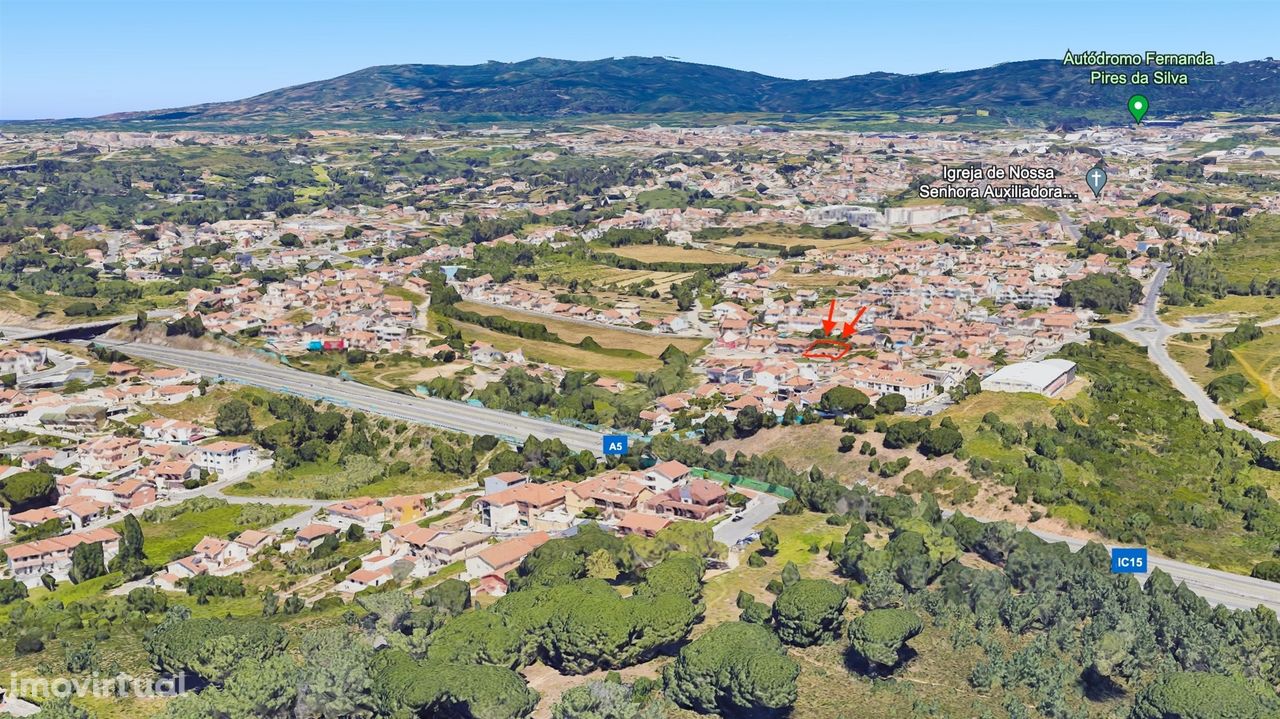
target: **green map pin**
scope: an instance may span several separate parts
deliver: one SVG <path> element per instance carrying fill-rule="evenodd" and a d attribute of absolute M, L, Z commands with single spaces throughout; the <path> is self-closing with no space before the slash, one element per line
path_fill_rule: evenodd
<path fill-rule="evenodd" d="M 1135 121 L 1140 124 L 1147 113 L 1149 108 L 1149 102 L 1145 96 L 1140 94 L 1131 96 L 1128 102 L 1128 107 L 1130 114 L 1134 117 Z"/>

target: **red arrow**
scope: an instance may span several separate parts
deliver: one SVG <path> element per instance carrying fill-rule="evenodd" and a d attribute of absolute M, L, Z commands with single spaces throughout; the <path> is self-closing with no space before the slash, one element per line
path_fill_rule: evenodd
<path fill-rule="evenodd" d="M 844 322 L 842 330 L 841 337 L 846 338 L 855 332 L 856 325 L 866 311 L 867 307 L 865 306 L 858 310 L 852 322 Z"/>
<path fill-rule="evenodd" d="M 827 319 L 823 321 L 823 334 L 828 335 L 833 331 L 837 323 L 833 320 L 834 312 L 836 305 L 836 299 L 832 299 L 830 305 Z"/>

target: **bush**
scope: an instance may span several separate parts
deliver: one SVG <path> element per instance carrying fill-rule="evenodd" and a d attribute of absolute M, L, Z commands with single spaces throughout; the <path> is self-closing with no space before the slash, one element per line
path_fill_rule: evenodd
<path fill-rule="evenodd" d="M 1250 573 L 1252 577 L 1272 582 L 1280 583 L 1280 560 L 1265 560 L 1255 565 Z"/>
<path fill-rule="evenodd" d="M 939 427 L 926 431 L 923 435 L 917 448 L 920 453 L 927 457 L 936 457 L 953 453 L 963 445 L 963 436 L 955 429 L 948 427 Z"/>
<path fill-rule="evenodd" d="M 846 600 L 846 593 L 843 588 L 829 581 L 817 579 L 801 579 L 786 586 L 773 604 L 773 617 L 778 635 L 785 643 L 803 647 L 835 640 L 840 634 L 843 623 L 842 616 Z"/>
<path fill-rule="evenodd" d="M 680 706 L 705 714 L 766 716 L 784 711 L 794 703 L 797 695 L 796 684 L 799 668 L 770 630 L 755 623 L 729 622 L 717 626 L 681 649 L 675 661 L 666 667 L 663 676 L 667 694 Z"/>
<path fill-rule="evenodd" d="M 27 655 L 42 652 L 44 649 L 44 643 L 38 636 L 31 634 L 25 634 L 18 638 L 15 644 L 15 652 L 19 655 Z"/>
<path fill-rule="evenodd" d="M 850 623 L 848 632 L 852 651 L 870 664 L 892 668 L 898 665 L 907 658 L 906 642 L 920 633 L 923 628 L 923 622 L 915 613 L 902 609 L 874 609 L 858 617 Z"/>

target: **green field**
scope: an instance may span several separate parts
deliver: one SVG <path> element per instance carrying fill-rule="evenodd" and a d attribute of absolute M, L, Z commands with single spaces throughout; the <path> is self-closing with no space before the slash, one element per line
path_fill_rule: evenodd
<path fill-rule="evenodd" d="M 230 504 L 210 509 L 185 513 L 158 523 L 142 522 L 145 552 L 149 563 L 160 564 L 173 560 L 174 556 L 190 551 L 204 536 L 226 537 L 233 532 L 260 528 L 267 525 L 261 522 L 246 522 L 243 508 L 250 505 L 237 505 Z M 299 505 L 273 505 L 266 514 L 282 519 L 302 511 L 306 507 Z"/>
<path fill-rule="evenodd" d="M 1276 397 L 1280 384 L 1280 330 L 1268 327 L 1261 338 L 1243 344 L 1231 350 L 1233 361 L 1225 367 L 1213 370 L 1207 366 L 1209 338 L 1216 335 L 1188 333 L 1170 338 L 1168 348 L 1171 356 L 1203 387 L 1220 378 L 1230 375 L 1241 375 L 1248 383 L 1248 387 L 1237 395 L 1218 403 L 1234 415 L 1243 405 L 1260 402 L 1265 406 L 1254 419 L 1239 418 L 1257 429 L 1280 434 L 1280 397 Z"/>
<path fill-rule="evenodd" d="M 1280 297 L 1228 295 L 1222 298 L 1213 300 L 1203 305 L 1188 305 L 1164 306 L 1160 312 L 1161 319 L 1172 326 L 1184 322 L 1202 324 L 1207 327 L 1235 324 L 1241 321 L 1248 320 L 1258 322 L 1270 320 L 1280 316 Z"/>
<path fill-rule="evenodd" d="M 611 248 L 603 248 L 602 251 L 648 263 L 673 262 L 704 264 L 725 264 L 745 261 L 751 258 L 731 253 L 689 248 L 672 245 L 631 245 Z"/>
<path fill-rule="evenodd" d="M 637 351 L 655 358 L 669 345 L 673 345 L 682 351 L 692 356 L 700 352 L 708 343 L 707 339 L 656 335 L 613 328 L 600 324 L 560 320 L 543 315 L 508 308 L 469 302 L 462 302 L 457 306 L 461 309 L 486 315 L 496 315 L 519 321 L 543 325 L 551 332 L 567 342 L 574 344 L 589 336 L 604 348 Z"/>
<path fill-rule="evenodd" d="M 1242 237 L 1217 243 L 1213 252 L 1220 270 L 1230 281 L 1246 284 L 1255 279 L 1265 284 L 1268 280 L 1280 277 L 1280 215 L 1270 214 L 1261 214 L 1252 218 Z"/>

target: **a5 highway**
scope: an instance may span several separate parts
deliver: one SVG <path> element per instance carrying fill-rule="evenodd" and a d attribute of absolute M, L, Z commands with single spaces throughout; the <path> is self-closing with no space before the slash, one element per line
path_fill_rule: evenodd
<path fill-rule="evenodd" d="M 588 450 L 599 455 L 602 450 L 602 435 L 592 431 L 510 413 L 451 401 L 410 396 L 326 376 L 314 374 L 273 363 L 212 352 L 180 349 L 143 343 L 100 340 L 99 344 L 109 346 L 128 355 L 167 365 L 186 368 L 209 377 L 218 377 L 238 383 L 330 402 L 346 407 L 380 415 L 476 435 L 488 434 L 510 440 L 521 441 L 530 435 L 543 439 L 559 439 L 574 451 Z"/>

